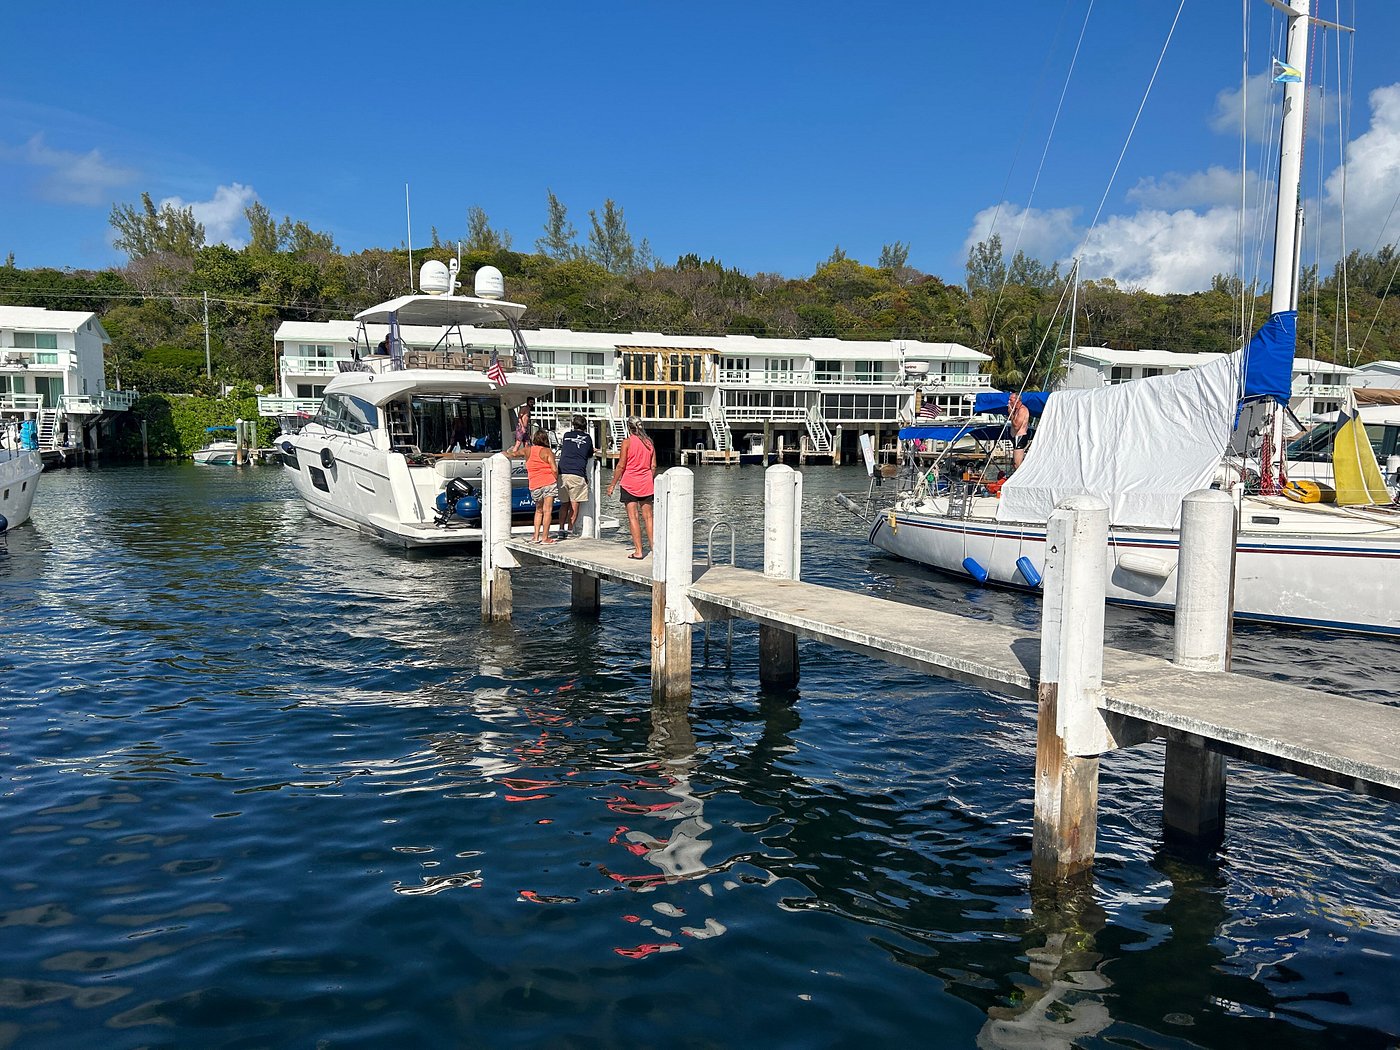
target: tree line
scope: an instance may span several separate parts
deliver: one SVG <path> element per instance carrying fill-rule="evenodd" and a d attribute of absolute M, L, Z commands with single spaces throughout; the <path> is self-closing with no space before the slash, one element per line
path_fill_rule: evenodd
<path fill-rule="evenodd" d="M 1008 260 L 996 235 L 972 247 L 962 281 L 953 284 L 909 266 L 907 243 L 884 244 L 875 265 L 862 264 L 837 246 L 809 277 L 751 274 L 690 252 L 667 264 L 655 257 L 646 239 L 634 242 L 622 208 L 612 200 L 590 212 L 582 239 L 552 190 L 534 251 L 515 250 L 510 232 L 494 229 L 484 209 L 472 207 L 461 246 L 466 273 L 488 263 L 504 272 L 510 297 L 528 307 L 525 325 L 610 332 L 653 331 L 675 334 L 918 340 L 961 343 L 990 354 L 993 379 L 1000 387 L 1040 386 L 1056 377 L 1055 348 L 1067 345 L 1072 302 L 1077 345 L 1224 352 L 1236 346 L 1247 323 L 1267 317 L 1266 297 L 1221 274 L 1206 292 L 1159 295 L 1106 280 L 1081 282 L 1072 297 L 1066 272 L 1018 252 Z M 145 193 L 138 204 L 114 204 L 110 217 L 115 245 L 129 257 L 125 265 L 100 272 L 17 268 L 11 255 L 0 269 L 0 303 L 95 311 L 112 339 L 108 362 L 109 384 L 172 393 L 208 392 L 224 383 L 272 384 L 274 333 L 281 321 L 338 319 L 405 292 L 413 282 L 406 247 L 342 252 L 332 236 L 287 217 L 278 220 L 259 202 L 246 209 L 250 241 L 240 249 L 208 243 L 190 208 L 158 207 Z M 1372 253 L 1352 252 L 1346 264 L 1321 280 L 1314 269 L 1304 274 L 1298 354 L 1349 364 L 1400 357 L 1400 304 L 1390 297 L 1400 259 L 1392 244 Z M 413 249 L 413 264 L 455 257 L 458 243 L 433 230 L 430 243 Z M 213 378 L 205 377 L 204 301 L 207 294 Z"/>

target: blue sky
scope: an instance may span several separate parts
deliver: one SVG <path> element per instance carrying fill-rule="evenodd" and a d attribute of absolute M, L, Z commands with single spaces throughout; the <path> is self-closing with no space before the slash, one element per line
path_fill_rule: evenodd
<path fill-rule="evenodd" d="M 405 243 L 404 184 L 411 184 L 415 244 L 464 235 L 468 207 L 478 205 L 526 251 L 541 233 L 547 188 L 560 197 L 583 238 L 590 210 L 612 197 L 662 261 L 692 251 L 751 272 L 806 276 L 836 247 L 872 265 L 885 242 L 908 242 L 911 265 L 959 282 L 969 244 L 992 228 L 1045 261 L 1069 257 L 1084 239 L 1178 8 L 1178 0 L 1096 0 L 1053 138 L 1046 139 L 1090 0 L 1005 0 L 999 3 L 527 3 L 408 5 L 249 0 L 234 4 L 3 4 L 0 37 L 10 41 L 0 84 L 0 257 L 14 251 L 17 265 L 97 268 L 124 261 L 110 245 L 111 204 L 138 202 L 141 192 L 194 207 L 213 240 L 244 241 L 242 210 L 251 200 L 332 233 L 343 251 Z M 1232 270 L 1240 143 L 1227 114 L 1239 102 L 1242 9 L 1239 0 L 1186 0 L 1160 73 L 1086 251 L 1085 277 L 1109 276 L 1156 291 L 1202 288 L 1213 273 Z M 1400 5 L 1390 0 L 1318 0 L 1321 16 L 1359 26 L 1342 53 L 1355 78 L 1346 131 L 1351 247 L 1400 240 L 1400 61 Z M 1337 199 L 1343 139 L 1335 85 L 1319 96 L 1305 187 L 1322 217 Z M 1271 8 L 1251 0 L 1251 74 L 1268 69 Z M 1326 76 L 1336 84 L 1335 36 L 1326 36 Z M 1265 76 L 1250 97 L 1267 101 Z"/>

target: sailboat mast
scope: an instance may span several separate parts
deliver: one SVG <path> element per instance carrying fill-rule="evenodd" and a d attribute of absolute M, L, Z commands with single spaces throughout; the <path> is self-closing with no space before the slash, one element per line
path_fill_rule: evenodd
<path fill-rule="evenodd" d="M 1280 138 L 1280 164 L 1272 280 L 1271 313 L 1296 309 L 1298 300 L 1298 282 L 1302 219 L 1300 189 L 1304 135 L 1310 0 L 1269 0 L 1273 5 L 1288 14 L 1286 63 L 1301 74 L 1297 81 L 1285 81 L 1283 116 Z"/>

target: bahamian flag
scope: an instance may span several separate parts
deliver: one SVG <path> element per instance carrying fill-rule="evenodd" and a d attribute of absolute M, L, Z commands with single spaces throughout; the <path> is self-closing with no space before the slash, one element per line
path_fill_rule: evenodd
<path fill-rule="evenodd" d="M 1303 79 L 1301 71 L 1294 67 L 1274 57 L 1273 62 L 1273 83 L 1301 83 Z"/>

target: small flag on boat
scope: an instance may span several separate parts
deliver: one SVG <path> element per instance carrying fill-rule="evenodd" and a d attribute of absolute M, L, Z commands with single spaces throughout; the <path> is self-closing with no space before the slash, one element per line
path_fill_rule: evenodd
<path fill-rule="evenodd" d="M 919 408 L 916 416 L 920 419 L 934 419 L 941 415 L 941 409 L 933 400 L 924 400 Z"/>
<path fill-rule="evenodd" d="M 498 351 L 492 350 L 489 366 L 484 374 L 495 386 L 504 386 L 508 382 L 506 373 L 500 361 Z"/>
<path fill-rule="evenodd" d="M 1273 62 L 1273 83 L 1301 83 L 1303 79 L 1301 71 L 1294 67 L 1274 57 Z"/>

